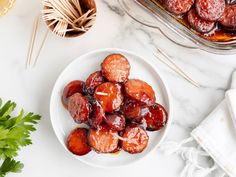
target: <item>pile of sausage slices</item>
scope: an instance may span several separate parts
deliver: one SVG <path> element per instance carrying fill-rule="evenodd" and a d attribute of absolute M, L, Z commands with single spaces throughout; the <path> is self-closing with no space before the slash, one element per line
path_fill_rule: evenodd
<path fill-rule="evenodd" d="M 212 31 L 217 25 L 219 29 L 220 28 L 233 32 L 235 32 L 236 30 L 236 0 L 158 0 L 167 10 L 174 14 L 178 16 L 186 15 L 187 16 L 187 20 L 192 28 L 193 28 L 197 31 L 202 33 L 206 33 Z"/>
<path fill-rule="evenodd" d="M 88 76 L 87 81 L 76 80 L 72 81 L 65 86 L 62 97 L 62 103 L 68 111 L 75 122 L 79 124 L 87 124 L 86 128 L 77 128 L 72 131 L 67 138 L 67 148 L 74 154 L 81 156 L 86 154 L 93 150 L 99 153 L 113 153 L 122 150 L 133 154 L 142 152 L 148 146 L 149 137 L 146 131 L 158 131 L 166 125 L 168 117 L 166 110 L 160 104 L 156 103 L 155 93 L 151 86 L 144 81 L 137 79 L 129 79 L 130 69 L 131 69 L 130 64 L 126 57 L 120 54 L 111 54 L 104 59 L 101 65 L 101 71 L 97 71 Z"/>

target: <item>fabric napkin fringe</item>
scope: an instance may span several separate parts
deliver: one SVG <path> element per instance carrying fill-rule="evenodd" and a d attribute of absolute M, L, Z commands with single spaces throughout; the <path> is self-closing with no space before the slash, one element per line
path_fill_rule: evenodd
<path fill-rule="evenodd" d="M 180 156 L 185 162 L 185 166 L 182 171 L 180 175 L 180 177 L 205 177 L 215 171 L 218 170 L 222 173 L 217 177 L 227 177 L 226 173 L 223 172 L 218 165 L 214 163 L 211 167 L 204 167 L 199 164 L 199 159 L 200 157 L 204 157 L 211 158 L 208 153 L 205 152 L 200 146 L 200 145 L 196 147 L 188 145 L 190 143 L 191 143 L 195 142 L 194 138 L 190 137 L 183 140 L 179 143 L 173 141 L 165 142 L 160 146 L 160 149 L 164 154 L 169 155 L 176 154 Z"/>

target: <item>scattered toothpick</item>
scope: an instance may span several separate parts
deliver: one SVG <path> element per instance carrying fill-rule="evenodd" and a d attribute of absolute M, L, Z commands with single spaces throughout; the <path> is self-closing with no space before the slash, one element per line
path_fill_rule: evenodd
<path fill-rule="evenodd" d="M 48 28 L 47 30 L 44 37 L 42 42 L 39 48 L 38 52 L 34 61 L 34 66 L 35 66 L 37 62 L 40 55 L 42 49 L 45 43 L 48 36 L 49 30 Z"/>
<path fill-rule="evenodd" d="M 27 69 L 31 66 L 35 66 L 39 57 L 43 47 L 45 43 L 48 36 L 49 30 L 47 30 L 37 52 L 36 55 L 32 55 L 34 54 L 35 46 L 35 42 L 37 38 L 39 30 L 40 24 L 39 26 L 40 22 L 40 18 L 39 16 L 40 15 L 36 16 L 34 23 L 32 32 L 31 37 L 31 39 L 29 45 L 28 54 L 27 52 L 26 69 Z M 36 56 L 34 59 L 33 56 Z"/>
<path fill-rule="evenodd" d="M 33 28 L 30 42 L 29 47 L 28 53 L 27 56 L 26 64 L 26 68 L 27 70 L 28 66 L 30 66 L 32 59 L 33 49 L 34 51 L 35 40 L 36 38 L 39 25 L 39 15 L 38 15 L 35 20 Z"/>
<path fill-rule="evenodd" d="M 85 11 L 82 7 L 80 0 L 43 0 L 44 9 L 42 11 L 42 16 L 43 20 L 47 22 L 48 28 L 52 28 L 52 32 L 61 37 L 65 37 L 68 32 L 79 33 L 84 33 L 88 31 L 95 22 L 96 14 L 96 10 L 94 6 L 90 9 Z M 27 55 L 26 65 L 26 69 L 31 66 L 35 66 L 48 36 L 49 30 L 47 30 L 36 54 L 33 60 L 33 54 L 35 46 L 35 43 L 39 29 L 39 16 L 37 16 L 34 22 L 31 38 Z M 86 3 L 91 3 L 91 0 L 87 0 L 88 2 Z M 86 1 L 81 1 L 85 3 Z"/>
<path fill-rule="evenodd" d="M 162 54 L 162 56 L 164 56 L 166 60 L 162 59 L 164 58 L 158 57 L 154 52 L 154 56 L 159 60 L 165 64 L 173 70 L 178 74 L 181 76 L 190 83 L 195 86 L 199 88 L 200 86 L 201 88 L 201 85 L 190 77 L 189 74 L 188 74 L 175 63 L 169 56 L 170 55 L 168 55 L 160 49 L 158 48 L 156 48 L 158 52 Z"/>

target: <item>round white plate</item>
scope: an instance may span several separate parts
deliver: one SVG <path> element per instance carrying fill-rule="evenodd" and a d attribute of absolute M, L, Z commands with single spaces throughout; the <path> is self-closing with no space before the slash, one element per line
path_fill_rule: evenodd
<path fill-rule="evenodd" d="M 90 165 L 98 167 L 117 167 L 127 165 L 137 161 L 141 159 L 152 151 L 157 149 L 157 146 L 161 143 L 168 131 L 170 124 L 171 120 L 171 116 L 170 97 L 168 90 L 165 83 L 159 73 L 158 68 L 155 61 L 151 61 L 147 58 L 143 58 L 131 52 L 119 49 L 104 49 L 90 52 L 84 55 L 79 57 L 66 67 L 57 80 L 51 95 L 50 110 L 51 121 L 56 135 L 62 145 L 67 151 L 68 153 L 72 155 L 77 159 L 82 161 Z M 167 126 L 161 130 L 157 132 L 148 132 L 149 138 L 149 142 L 147 147 L 142 153 L 136 154 L 130 154 L 126 152 L 122 151 L 118 154 L 98 154 L 92 151 L 88 154 L 84 156 L 78 156 L 74 155 L 67 150 L 66 143 L 66 139 L 71 130 L 78 126 L 73 120 L 70 116 L 68 112 L 63 106 L 61 102 L 61 97 L 63 90 L 64 86 L 68 83 L 73 80 L 85 80 L 93 72 L 100 69 L 100 65 L 104 58 L 108 55 L 114 53 L 120 53 L 124 55 L 129 60 L 131 67 L 131 72 L 129 78 L 135 78 L 140 79 L 145 81 L 151 85 L 155 91 L 157 99 L 157 102 L 162 104 L 166 109 L 169 115 Z"/>

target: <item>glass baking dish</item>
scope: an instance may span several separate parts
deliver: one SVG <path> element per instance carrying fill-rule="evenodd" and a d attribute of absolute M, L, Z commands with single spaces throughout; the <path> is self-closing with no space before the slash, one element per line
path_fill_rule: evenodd
<path fill-rule="evenodd" d="M 152 1 L 148 0 L 117 0 L 126 13 L 136 21 L 146 26 L 157 29 L 165 36 L 170 40 L 175 43 L 181 46 L 188 48 L 195 49 L 200 49 L 212 53 L 224 55 L 232 54 L 236 54 L 236 37 L 234 40 L 223 42 L 217 42 L 208 40 L 198 35 L 192 30 L 184 25 L 162 7 L 159 5 L 154 5 Z"/>

